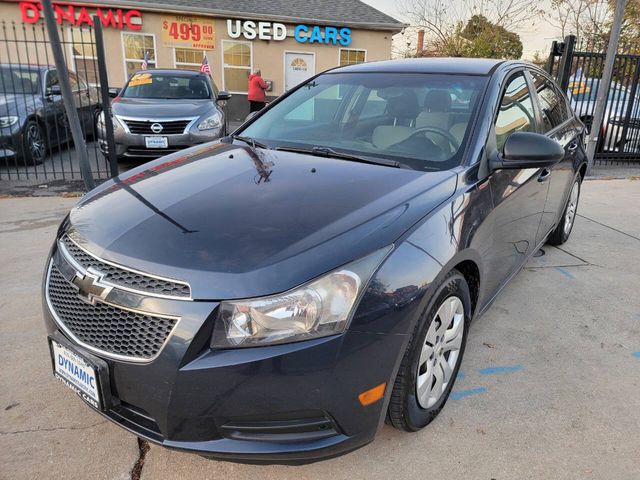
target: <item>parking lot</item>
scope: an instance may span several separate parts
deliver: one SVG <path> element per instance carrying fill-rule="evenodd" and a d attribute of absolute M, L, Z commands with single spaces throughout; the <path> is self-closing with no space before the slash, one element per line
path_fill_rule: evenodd
<path fill-rule="evenodd" d="M 305 466 L 253 466 L 213 461 L 152 446 L 142 453 L 136 438 L 91 412 L 78 397 L 53 379 L 41 315 L 40 285 L 45 258 L 60 220 L 77 199 L 60 197 L 0 199 L 0 364 L 0 479 L 66 478 L 131 479 L 133 467 L 142 479 L 296 478 L 369 479 L 412 478 L 535 479 L 640 479 L 640 260 L 640 179 L 589 180 L 584 185 L 578 219 L 570 241 L 561 248 L 544 246 L 542 255 L 532 259 L 485 314 L 473 324 L 462 369 L 448 404 L 435 422 L 419 433 L 406 435 L 386 425 L 372 444 L 345 456 Z"/>

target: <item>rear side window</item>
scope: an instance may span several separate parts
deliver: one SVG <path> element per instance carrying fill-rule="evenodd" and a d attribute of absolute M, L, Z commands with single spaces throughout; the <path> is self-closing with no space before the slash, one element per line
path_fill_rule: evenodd
<path fill-rule="evenodd" d="M 509 81 L 503 95 L 495 124 L 496 142 L 498 150 L 501 150 L 509 135 L 515 132 L 535 132 L 536 128 L 533 104 L 530 91 L 524 76 L 521 72 Z"/>
<path fill-rule="evenodd" d="M 543 76 L 535 72 L 531 72 L 539 101 L 542 116 L 544 133 L 548 132 L 565 122 L 570 116 L 570 111 L 566 101 L 550 81 Z"/>

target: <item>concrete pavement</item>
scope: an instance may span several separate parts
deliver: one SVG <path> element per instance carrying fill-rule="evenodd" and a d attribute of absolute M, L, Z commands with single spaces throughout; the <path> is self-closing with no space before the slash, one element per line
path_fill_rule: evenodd
<path fill-rule="evenodd" d="M 571 240 L 560 249 L 544 246 L 544 255 L 533 259 L 500 296 L 488 312 L 472 326 L 463 365 L 451 399 L 436 421 L 420 433 L 406 434 L 385 426 L 372 444 L 343 457 L 301 467 L 243 465 L 213 461 L 152 446 L 143 458 L 142 479 L 236 479 L 388 478 L 559 479 L 640 479 L 640 308 L 640 180 L 592 180 L 585 183 L 578 217 Z M 0 477 L 4 479 L 37 478 L 127 478 L 140 453 L 135 437 L 106 422 L 83 405 L 79 398 L 52 379 L 40 312 L 40 283 L 44 260 L 58 223 L 74 199 L 54 198 L 0 199 L 0 361 Z"/>

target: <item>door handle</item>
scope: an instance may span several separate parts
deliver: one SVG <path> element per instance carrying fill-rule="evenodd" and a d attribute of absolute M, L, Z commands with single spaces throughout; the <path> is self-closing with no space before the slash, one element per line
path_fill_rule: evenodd
<path fill-rule="evenodd" d="M 541 170 L 543 171 L 539 174 L 538 178 L 538 182 L 544 182 L 549 178 L 551 174 L 551 170 L 545 168 L 545 169 Z"/>
<path fill-rule="evenodd" d="M 567 147 L 567 150 L 572 153 L 573 153 L 577 150 L 579 145 L 577 144 L 579 143 L 575 142 L 571 144 Z"/>

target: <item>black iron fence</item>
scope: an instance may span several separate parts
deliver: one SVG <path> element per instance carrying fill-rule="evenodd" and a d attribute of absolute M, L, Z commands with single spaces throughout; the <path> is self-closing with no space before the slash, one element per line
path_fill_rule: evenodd
<path fill-rule="evenodd" d="M 0 20 L 0 119 L 0 180 L 78 180 L 82 178 L 78 157 L 71 134 L 48 36 L 44 23 L 28 25 Z M 92 29 L 59 26 L 59 35 L 68 69 L 75 105 L 86 141 L 90 166 L 94 179 L 108 179 L 112 172 L 108 161 L 98 148 L 98 122 L 102 111 L 108 111 L 109 106 L 101 96 L 96 47 L 96 32 Z"/>
<path fill-rule="evenodd" d="M 612 78 L 609 85 L 603 86 L 600 80 L 604 66 L 606 45 L 599 49 L 586 44 L 577 44 L 574 36 L 568 36 L 563 43 L 554 42 L 549 58 L 547 69 L 555 77 L 562 88 L 567 92 L 573 108 L 588 128 L 590 128 L 596 105 L 596 98 L 599 89 L 603 87 L 607 89 L 605 116 L 598 138 L 594 164 L 640 164 L 640 89 L 638 85 L 640 78 L 640 44 L 621 46 L 615 59 Z"/>

